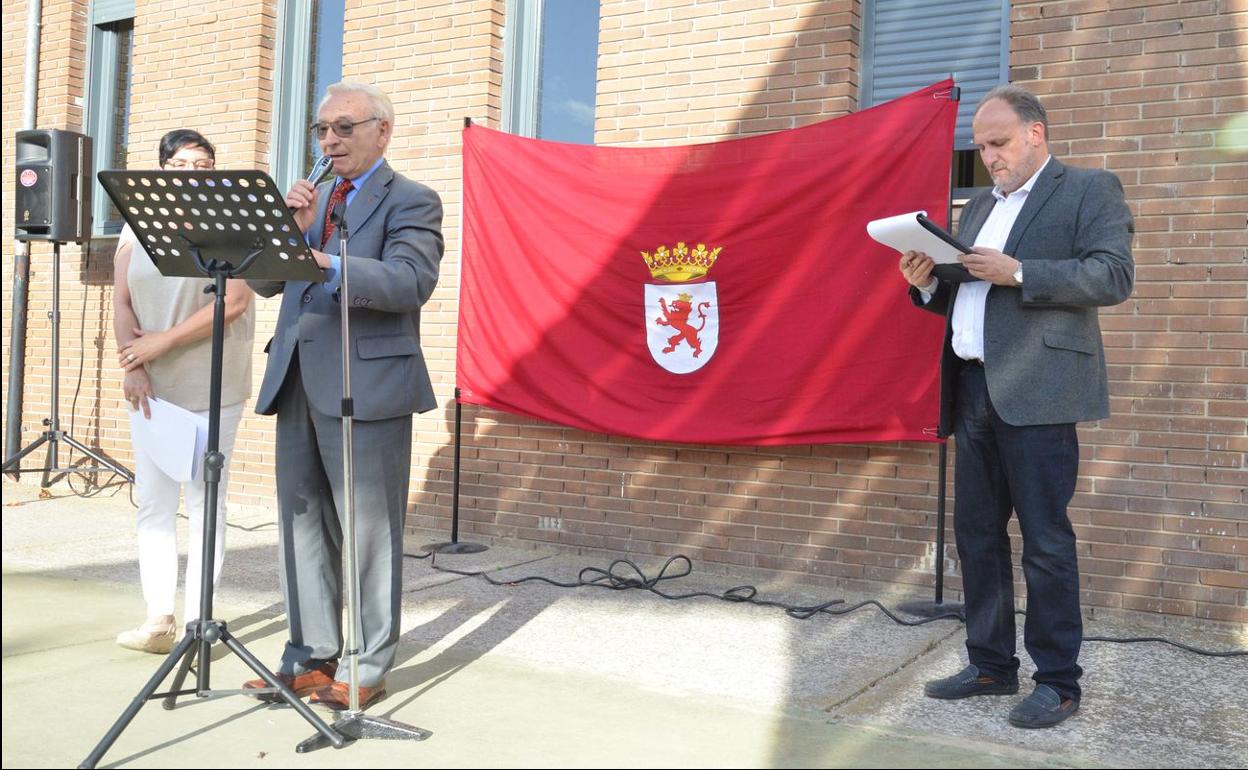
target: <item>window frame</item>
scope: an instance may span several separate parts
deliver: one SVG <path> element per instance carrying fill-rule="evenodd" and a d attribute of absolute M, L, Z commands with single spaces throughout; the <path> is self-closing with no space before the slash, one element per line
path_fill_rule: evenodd
<path fill-rule="evenodd" d="M 316 74 L 317 51 L 313 46 L 313 28 L 319 0 L 279 0 L 277 16 L 278 21 L 275 48 L 273 112 L 269 150 L 270 174 L 280 189 L 286 189 L 307 173 L 307 152 L 312 139 L 309 131 L 311 100 L 321 98 L 322 94 L 310 94 Z M 335 81 L 343 79 L 340 69 Z"/>
<path fill-rule="evenodd" d="M 272 132 L 269 155 L 270 174 L 280 189 L 285 190 L 302 175 L 308 132 L 307 126 L 302 124 L 308 109 L 308 80 L 312 71 L 310 51 L 312 32 L 312 3 L 301 0 L 280 0 L 278 11 L 278 27 L 275 46 L 275 61 Z"/>
<path fill-rule="evenodd" d="M 550 28 L 566 20 L 560 3 L 569 3 L 579 11 L 591 5 L 596 9 L 593 42 L 593 91 L 587 94 L 589 104 L 596 109 L 597 99 L 597 65 L 602 26 L 602 2 L 596 0 L 507 0 L 503 34 L 502 130 L 521 136 L 588 145 L 594 144 L 596 127 L 592 115 L 586 132 L 577 127 L 574 137 L 552 111 L 560 102 L 560 88 L 556 86 L 562 71 L 545 71 L 549 64 L 562 61 L 561 54 L 567 50 L 559 44 L 566 41 Z M 545 48 L 547 44 L 556 46 L 549 55 Z M 575 40 L 576 45 L 588 41 Z M 585 75 L 583 70 L 575 74 Z"/>
<path fill-rule="evenodd" d="M 117 236 L 124 224 L 123 218 L 108 219 L 111 201 L 98 182 L 97 172 L 116 167 L 113 149 L 119 138 L 114 128 L 115 113 L 121 96 L 115 86 L 120 74 L 120 33 L 118 26 L 129 22 L 125 99 L 121 141 L 128 143 L 132 88 L 135 17 L 133 0 L 94 0 L 90 7 L 88 23 L 86 92 L 84 101 L 83 122 L 84 133 L 91 137 L 94 148 L 91 173 L 95 187 L 92 192 L 92 237 Z"/>
<path fill-rule="evenodd" d="M 513 134 L 533 138 L 537 136 L 540 110 L 539 94 L 541 67 L 541 30 L 545 4 L 543 0 L 509 0 L 506 4 L 504 35 L 504 82 L 502 105 L 502 129 Z"/>
<path fill-rule="evenodd" d="M 871 99 L 875 84 L 876 64 L 876 50 L 875 33 L 877 0 L 862 0 L 861 64 L 859 96 L 859 109 L 865 109 L 880 103 Z M 1010 0 L 984 0 L 985 6 L 992 5 L 998 6 L 1001 22 L 998 41 L 997 74 L 997 85 L 1009 83 L 1010 17 Z M 971 145 L 968 139 L 960 146 L 955 135 L 952 164 L 952 182 L 973 182 L 976 177 L 986 178 L 986 173 L 981 174 L 974 158 L 977 152 Z M 972 196 L 986 186 L 962 186 L 953 188 L 954 199 Z M 977 97 L 972 94 L 969 98 L 963 83 L 954 83 L 961 88 L 963 96 L 960 110 L 973 110 L 976 105 L 969 100 Z M 916 81 L 912 86 L 916 89 L 932 83 Z M 957 74 L 945 72 L 940 76 Z"/>

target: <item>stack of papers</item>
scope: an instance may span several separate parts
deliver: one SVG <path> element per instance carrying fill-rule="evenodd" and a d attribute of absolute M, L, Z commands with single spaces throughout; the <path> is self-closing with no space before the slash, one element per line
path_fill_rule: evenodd
<path fill-rule="evenodd" d="M 206 449 L 209 424 L 208 419 L 170 403 L 149 397 L 151 417 L 146 419 L 141 409 L 130 413 L 132 435 L 137 452 L 143 452 L 169 477 L 180 482 L 192 481 L 197 478 Z"/>
<path fill-rule="evenodd" d="M 962 255 L 972 250 L 927 218 L 925 211 L 916 211 L 871 221 L 867 225 L 867 232 L 873 239 L 902 253 L 913 251 L 927 253 L 936 264 L 935 275 L 942 280 L 958 282 L 974 280 L 957 258 Z"/>

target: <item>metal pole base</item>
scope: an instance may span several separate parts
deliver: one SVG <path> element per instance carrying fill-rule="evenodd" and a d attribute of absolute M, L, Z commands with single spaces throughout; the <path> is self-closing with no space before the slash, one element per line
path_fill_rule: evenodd
<path fill-rule="evenodd" d="M 428 553 L 445 554 L 469 554 L 482 552 L 488 550 L 488 546 L 480 543 L 468 542 L 458 541 L 460 542 L 444 542 L 428 544 L 420 546 L 420 550 Z"/>
<path fill-rule="evenodd" d="M 961 621 L 965 622 L 964 604 L 960 603 L 939 602 L 919 600 L 898 604 L 897 609 L 902 612 L 921 617 L 934 617 L 944 615 L 956 615 Z"/>
<path fill-rule="evenodd" d="M 346 712 L 331 725 L 331 729 L 340 735 L 347 742 L 352 742 L 358 739 L 406 740 L 425 740 L 433 734 L 429 731 L 384 718 L 368 716 L 360 712 Z M 320 732 L 296 745 L 296 753 L 305 753 L 321 749 L 330 744 L 329 739 Z"/>

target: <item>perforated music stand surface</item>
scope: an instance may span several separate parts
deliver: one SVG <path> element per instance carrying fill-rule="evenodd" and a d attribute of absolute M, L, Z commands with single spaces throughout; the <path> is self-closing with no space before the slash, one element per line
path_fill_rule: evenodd
<path fill-rule="evenodd" d="M 197 248 L 205 262 L 215 259 L 231 263 L 241 274 L 245 258 L 247 279 L 323 282 L 325 273 L 318 267 L 276 184 L 266 173 L 256 170 L 198 170 L 176 171 L 148 170 L 105 170 L 97 174 L 102 185 L 163 276 L 199 277 L 205 274 L 193 254 Z"/>

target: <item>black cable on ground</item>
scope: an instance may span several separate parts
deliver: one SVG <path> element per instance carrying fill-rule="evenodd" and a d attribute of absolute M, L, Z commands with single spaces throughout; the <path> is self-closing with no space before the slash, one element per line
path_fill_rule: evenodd
<path fill-rule="evenodd" d="M 1229 657 L 1248 656 L 1248 650 L 1213 651 L 1191 646 L 1162 637 L 1140 637 L 1124 638 L 1095 636 L 1091 637 L 1084 636 L 1083 642 L 1136 643 L 1164 643 L 1195 654 L 1213 657 Z"/>
<path fill-rule="evenodd" d="M 484 570 L 467 571 L 438 566 L 434 552 L 419 555 L 405 554 L 408 558 L 422 559 L 431 557 L 431 568 L 442 572 L 468 577 L 479 577 L 494 586 L 511 587 L 528 582 L 539 582 L 561 588 L 593 587 L 614 590 L 642 589 L 668 600 L 680 600 L 698 597 L 712 598 L 730 602 L 783 609 L 790 618 L 804 620 L 820 614 L 835 616 L 846 615 L 866 606 L 873 606 L 896 624 L 909 627 L 920 626 L 940 620 L 965 620 L 960 612 L 951 612 L 913 620 L 900 617 L 877 600 L 866 600 L 853 605 L 842 606 L 845 600 L 838 599 L 811 606 L 802 606 L 758 598 L 757 588 L 749 585 L 736 586 L 718 593 L 699 591 L 677 594 L 666 593 L 657 587 L 662 581 L 678 579 L 692 574 L 692 562 L 687 556 L 679 555 L 668 558 L 654 577 L 650 577 L 633 561 L 621 558 L 612 561 L 606 569 L 587 567 L 581 569 L 575 582 L 564 582 L 541 576 L 530 576 L 501 580 L 496 579 Z M 1161 637 L 1133 637 L 1129 638 L 1086 636 L 1084 642 L 1141 643 L 1164 643 L 1182 650 L 1209 657 L 1231 657 L 1248 656 L 1248 649 L 1219 651 L 1202 649 Z M 674 564 L 681 564 L 678 572 L 667 574 Z M 622 567 L 628 567 L 628 574 L 619 574 Z M 1025 615 L 1020 609 L 1016 614 Z"/>

